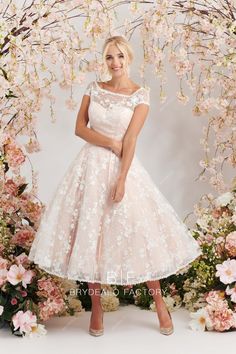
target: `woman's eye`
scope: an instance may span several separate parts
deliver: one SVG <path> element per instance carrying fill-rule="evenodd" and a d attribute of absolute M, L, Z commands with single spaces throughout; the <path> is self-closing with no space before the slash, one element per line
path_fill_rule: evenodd
<path fill-rule="evenodd" d="M 112 57 L 108 57 L 105 59 L 109 60 L 113 58 Z M 124 58 L 124 56 L 122 55 L 120 55 L 119 58 Z"/>

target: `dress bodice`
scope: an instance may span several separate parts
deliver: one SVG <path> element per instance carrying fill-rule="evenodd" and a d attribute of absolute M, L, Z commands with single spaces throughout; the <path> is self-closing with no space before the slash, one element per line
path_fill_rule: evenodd
<path fill-rule="evenodd" d="M 90 126 L 92 129 L 112 138 L 122 139 L 127 129 L 134 112 L 136 105 L 143 103 L 149 105 L 150 100 L 149 95 L 150 88 L 141 87 L 132 94 L 128 95 L 117 93 L 101 88 L 97 82 L 98 81 L 92 81 L 87 86 L 84 94 L 90 96 L 90 102 L 88 111 Z"/>

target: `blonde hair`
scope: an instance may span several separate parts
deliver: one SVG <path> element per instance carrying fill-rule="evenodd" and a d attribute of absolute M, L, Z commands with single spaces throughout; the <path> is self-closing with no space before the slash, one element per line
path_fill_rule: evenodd
<path fill-rule="evenodd" d="M 132 48 L 130 44 L 125 37 L 116 35 L 118 36 L 113 36 L 106 39 L 103 46 L 102 55 L 104 67 L 104 71 L 108 74 L 110 74 L 106 63 L 106 56 L 108 49 L 110 45 L 116 45 L 119 50 L 123 53 L 124 57 L 124 61 L 125 65 L 124 69 L 125 69 L 128 75 L 129 75 L 129 64 L 131 64 L 133 60 L 134 56 Z"/>

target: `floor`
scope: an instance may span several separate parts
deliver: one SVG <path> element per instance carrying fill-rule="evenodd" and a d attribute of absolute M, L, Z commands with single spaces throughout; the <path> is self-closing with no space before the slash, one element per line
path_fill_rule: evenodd
<path fill-rule="evenodd" d="M 119 353 L 129 353 L 142 354 L 146 353 L 179 354 L 211 354 L 214 350 L 214 354 L 221 354 L 228 351 L 232 352 L 236 337 L 236 332 L 219 333 L 213 332 L 199 332 L 193 331 L 187 326 L 190 319 L 188 311 L 183 308 L 171 313 L 175 329 L 174 333 L 169 336 L 165 336 L 159 333 L 157 316 L 155 312 L 146 310 L 142 310 L 134 305 L 120 306 L 119 311 L 104 313 L 104 335 L 99 337 L 94 337 L 88 334 L 88 327 L 90 316 L 90 312 L 83 312 L 77 317 L 69 317 L 53 318 L 46 323 L 47 335 L 37 338 L 21 338 L 11 335 L 10 331 L 6 328 L 0 330 L 1 350 L 5 350 L 12 354 L 15 350 L 19 354 L 37 354 L 55 352 L 58 354 L 70 353 L 71 354 L 84 353 L 88 354 L 93 353 L 99 354 L 110 353 L 114 354 Z"/>

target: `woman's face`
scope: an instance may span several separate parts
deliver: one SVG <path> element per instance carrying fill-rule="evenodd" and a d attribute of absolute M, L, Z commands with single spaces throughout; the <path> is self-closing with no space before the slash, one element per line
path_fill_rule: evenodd
<path fill-rule="evenodd" d="M 109 45 L 107 53 L 105 59 L 106 59 L 106 63 L 110 74 L 113 76 L 118 77 L 125 74 L 125 60 L 124 55 L 119 49 L 117 46 L 110 44 L 112 45 Z"/>

